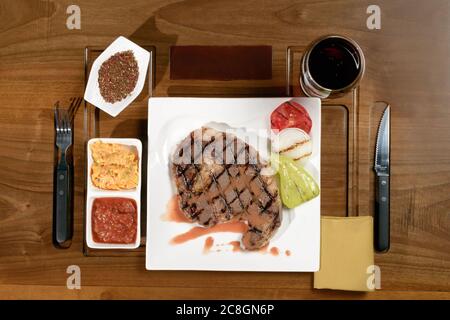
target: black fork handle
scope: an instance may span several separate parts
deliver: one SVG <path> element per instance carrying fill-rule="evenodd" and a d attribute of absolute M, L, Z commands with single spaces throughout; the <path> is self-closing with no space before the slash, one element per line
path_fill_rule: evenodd
<path fill-rule="evenodd" d="M 73 184 L 73 171 L 71 167 L 67 162 L 64 152 L 54 171 L 54 198 L 53 237 L 54 245 L 59 248 L 68 248 L 71 243 L 73 232 L 72 214 L 73 202 L 72 196 Z"/>

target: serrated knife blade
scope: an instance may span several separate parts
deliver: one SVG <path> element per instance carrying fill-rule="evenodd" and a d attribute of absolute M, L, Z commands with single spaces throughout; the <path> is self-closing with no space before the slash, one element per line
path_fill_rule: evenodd
<path fill-rule="evenodd" d="M 389 175 L 390 170 L 389 166 L 390 146 L 390 106 L 388 105 L 385 109 L 382 116 L 378 130 L 376 145 L 375 160 L 375 170 L 378 175 Z"/>
<path fill-rule="evenodd" d="M 390 107 L 387 103 L 383 103 L 386 105 L 379 125 L 376 144 L 374 169 L 377 175 L 376 182 L 376 198 L 374 226 L 375 230 L 374 231 L 374 246 L 377 252 L 388 252 L 390 245 L 390 158 Z"/>

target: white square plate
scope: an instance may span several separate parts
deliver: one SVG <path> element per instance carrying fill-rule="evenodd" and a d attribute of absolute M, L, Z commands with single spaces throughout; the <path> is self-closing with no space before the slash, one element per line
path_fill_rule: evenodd
<path fill-rule="evenodd" d="M 94 62 L 91 68 L 87 85 L 85 90 L 84 99 L 105 112 L 114 117 L 118 115 L 122 111 L 139 95 L 142 90 L 145 83 L 148 66 L 150 57 L 150 53 L 133 42 L 122 36 L 120 36 L 105 49 Z M 123 100 L 113 103 L 106 102 L 100 92 L 98 81 L 98 72 L 102 64 L 114 54 L 131 49 L 138 64 L 139 72 L 139 76 L 134 90 Z"/>
<path fill-rule="evenodd" d="M 306 166 L 319 184 L 320 182 L 320 158 L 321 120 L 320 99 L 316 98 L 149 98 L 148 149 L 147 224 L 146 266 L 147 270 L 214 270 L 237 271 L 272 271 L 313 272 L 319 270 L 320 256 L 320 195 L 312 200 L 294 209 L 283 208 L 282 224 L 272 239 L 267 252 L 233 252 L 233 247 L 227 243 L 240 240 L 241 234 L 226 232 L 205 235 L 185 243 L 174 245 L 170 243 L 172 238 L 189 230 L 197 224 L 172 222 L 163 220 L 169 202 L 175 194 L 170 172 L 169 160 L 172 152 L 178 143 L 193 130 L 212 123 L 251 130 L 262 130 L 268 132 L 270 128 L 270 114 L 277 106 L 288 100 L 295 100 L 306 108 L 313 122 L 310 135 L 313 142 L 313 154 Z M 207 236 L 214 237 L 214 246 L 205 254 L 203 250 Z M 270 252 L 270 248 L 278 248 L 279 254 L 274 256 Z M 257 148 L 263 157 L 266 152 Z"/>

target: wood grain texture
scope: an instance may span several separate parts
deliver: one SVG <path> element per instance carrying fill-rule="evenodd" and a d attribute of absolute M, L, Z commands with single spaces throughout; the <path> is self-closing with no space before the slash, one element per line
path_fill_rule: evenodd
<path fill-rule="evenodd" d="M 252 1 L 219 0 L 157 1 L 137 0 L 132 2 L 77 0 L 82 12 L 82 30 L 67 30 L 65 10 L 71 1 L 3 0 L 0 6 L 0 298 L 210 298 L 450 298 L 450 106 L 449 3 L 445 1 L 377 1 L 382 10 L 382 30 L 371 31 L 366 28 L 366 8 L 372 2 L 356 0 L 328 1 Z M 69 250 L 55 250 L 51 243 L 53 148 L 52 107 L 55 101 L 67 102 L 70 97 L 83 95 L 83 49 L 87 46 L 105 46 L 119 35 L 154 45 L 157 51 L 156 95 L 163 96 L 178 93 L 176 84 L 168 81 L 168 53 L 171 45 L 240 45 L 273 45 L 273 79 L 252 90 L 263 95 L 270 88 L 283 87 L 285 77 L 285 55 L 287 46 L 304 45 L 326 33 L 341 33 L 357 40 L 366 54 L 367 72 L 361 84 L 358 124 L 358 209 L 360 215 L 373 214 L 373 175 L 372 168 L 374 137 L 380 111 L 373 108 L 373 101 L 384 100 L 392 104 L 391 197 L 392 246 L 390 253 L 375 256 L 382 273 L 382 290 L 372 294 L 360 294 L 312 290 L 312 274 L 196 272 L 145 272 L 143 257 L 84 257 L 82 253 L 82 228 L 83 180 L 76 179 L 75 228 L 73 244 Z M 82 271 L 82 290 L 77 292 L 65 289 L 67 265 L 79 265 Z M 83 175 L 82 117 L 77 117 L 75 155 L 77 178 Z M 221 82 L 210 82 L 212 88 L 221 86 Z M 238 87 L 230 90 L 230 94 L 241 92 Z"/>
<path fill-rule="evenodd" d="M 393 299 L 419 299 L 423 300 L 442 299 L 448 298 L 447 292 L 429 291 L 422 291 L 418 292 L 406 291 L 391 291 L 367 293 L 349 292 L 343 292 L 328 290 L 321 290 L 273 289 L 262 288 L 255 292 L 247 291 L 246 287 L 222 288 L 200 288 L 196 287 L 192 288 L 184 288 L 164 286 L 165 287 L 123 287 L 93 286 L 82 288 L 82 290 L 68 290 L 59 286 L 34 286 L 8 285 L 0 285 L 0 292 L 4 299 L 38 299 L 59 299 L 63 298 L 68 300 L 81 299 L 100 299 L 109 300 L 114 299 L 118 300 L 131 299 L 182 299 L 186 300 L 197 299 L 203 300 L 220 299 L 226 300 L 239 298 L 242 299 L 277 299 L 281 300 L 294 299 L 302 299 L 315 300 L 320 299 L 337 300 L 360 299 L 368 300 Z M 243 291 L 237 294 L 236 291 Z"/>

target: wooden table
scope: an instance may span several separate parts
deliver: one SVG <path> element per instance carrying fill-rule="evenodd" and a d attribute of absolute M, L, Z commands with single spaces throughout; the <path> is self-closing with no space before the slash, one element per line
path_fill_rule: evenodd
<path fill-rule="evenodd" d="M 445 1 L 376 1 L 381 8 L 382 30 L 368 30 L 366 9 L 372 1 L 348 0 L 338 1 L 236 1 L 232 0 L 156 1 L 76 1 L 81 9 L 81 30 L 68 30 L 66 9 L 73 1 L 3 0 L 0 5 L 0 180 L 0 298 L 313 298 L 450 298 L 450 106 L 449 3 Z M 158 63 L 166 66 L 170 44 L 270 44 L 274 51 L 274 87 L 283 83 L 283 50 L 290 45 L 304 45 L 327 32 L 347 35 L 359 42 L 366 54 L 367 71 L 362 83 L 359 123 L 363 127 L 371 126 L 370 105 L 377 100 L 387 100 L 392 106 L 391 250 L 388 254 L 376 255 L 376 264 L 381 266 L 383 289 L 371 294 L 312 290 L 312 274 L 195 272 L 145 272 L 143 257 L 84 257 L 82 251 L 82 231 L 83 179 L 76 179 L 75 232 L 73 244 L 69 250 L 57 250 L 51 245 L 53 145 L 53 105 L 56 100 L 66 101 L 72 96 L 82 96 L 84 88 L 83 51 L 86 46 L 105 46 L 119 35 L 152 43 L 160 54 Z M 372 214 L 370 185 L 373 177 L 368 149 L 374 141 L 361 136 L 359 162 L 368 169 L 358 176 L 362 196 L 358 203 L 359 214 Z M 68 265 L 80 265 L 82 290 L 66 289 Z M 157 93 L 167 93 L 168 70 L 157 70 Z M 74 150 L 76 163 L 83 163 L 81 139 Z M 76 118 L 76 133 L 82 134 L 82 116 Z M 81 177 L 83 168 L 78 164 L 75 175 Z"/>

